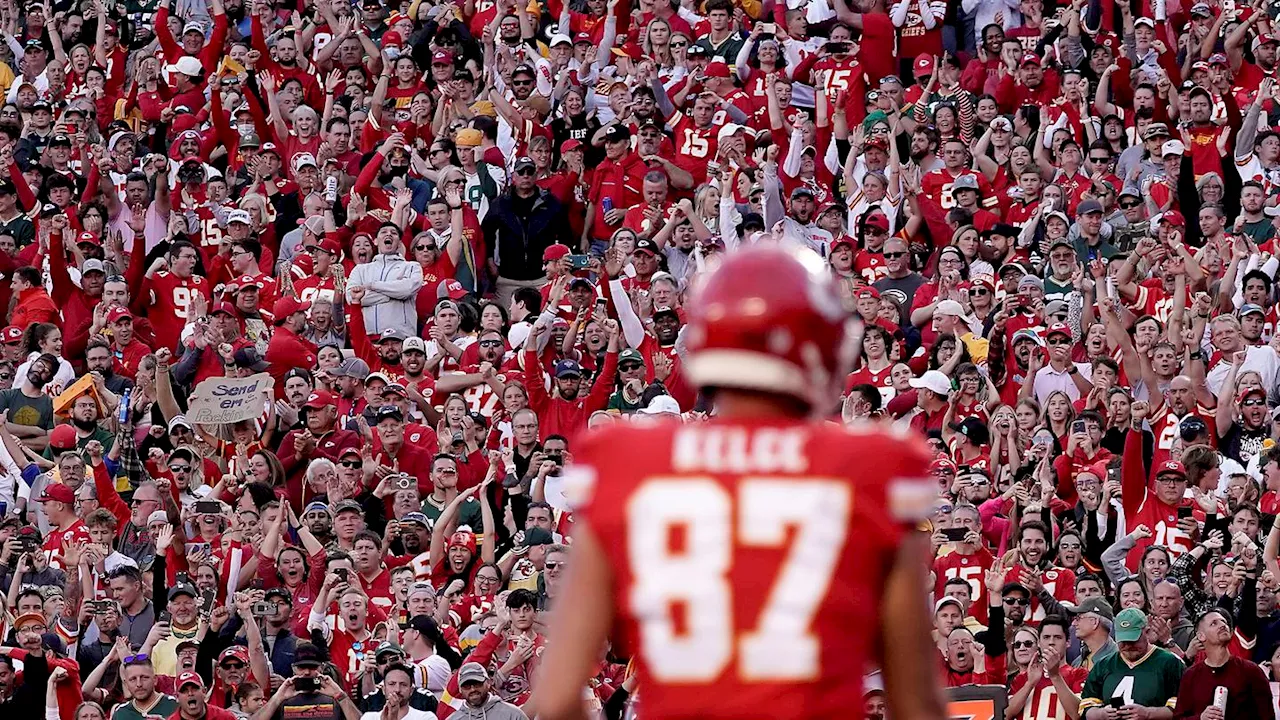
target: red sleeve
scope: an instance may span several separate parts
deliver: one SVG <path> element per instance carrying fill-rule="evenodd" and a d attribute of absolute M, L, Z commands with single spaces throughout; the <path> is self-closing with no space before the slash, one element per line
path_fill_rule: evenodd
<path fill-rule="evenodd" d="M 1137 513 L 1146 497 L 1147 491 L 1146 469 L 1143 462 L 1143 453 L 1142 432 L 1130 429 L 1126 434 L 1122 467 L 1122 502 L 1127 522 Z"/>
<path fill-rule="evenodd" d="M 104 462 L 93 467 L 93 479 L 100 506 L 107 510 L 116 518 L 121 533 L 131 517 L 131 511 L 128 505 L 122 500 L 111 479 Z"/>
<path fill-rule="evenodd" d="M 1072 457 L 1064 452 L 1054 459 L 1053 467 L 1058 479 L 1058 497 L 1073 504 L 1075 503 L 1076 495 L 1074 480 L 1074 462 Z"/>
<path fill-rule="evenodd" d="M 49 255 L 49 270 L 52 289 L 51 298 L 60 305 L 64 305 L 74 293 L 75 289 L 68 271 L 65 251 L 62 247 L 62 234 L 58 232 L 51 234 L 49 241 L 51 251 Z"/>
<path fill-rule="evenodd" d="M 215 72 L 222 58 L 228 29 L 228 24 L 225 12 L 213 15 L 214 24 L 210 38 L 201 52 L 201 58 L 204 69 L 208 72 Z M 263 59 L 270 59 L 269 53 L 263 53 Z"/>
<path fill-rule="evenodd" d="M 584 411 L 589 415 L 594 412 L 605 408 L 614 389 L 618 360 L 618 352 L 610 351 L 606 353 L 604 365 L 598 374 L 589 394 L 584 403 Z"/>
<path fill-rule="evenodd" d="M 467 661 L 479 663 L 487 668 L 504 637 L 493 632 L 486 632 L 484 636 L 477 644 L 468 657 Z"/>
<path fill-rule="evenodd" d="M 380 359 L 373 345 L 369 340 L 369 336 L 364 321 L 362 307 L 358 304 L 347 304 L 348 310 L 348 333 L 354 354 L 372 367 L 380 365 Z"/>
<path fill-rule="evenodd" d="M 793 73 L 792 77 L 795 81 L 807 84 L 812 84 L 811 81 L 812 68 L 820 58 L 817 53 L 813 53 L 799 63 Z"/>
<path fill-rule="evenodd" d="M 1014 80 L 1012 74 L 1006 74 L 998 83 L 996 87 L 994 96 L 1002 112 L 1011 113 L 1016 112 L 1016 101 Z"/>
<path fill-rule="evenodd" d="M 100 172 L 95 162 L 88 162 L 89 169 L 86 178 L 86 184 L 82 196 L 81 203 L 90 203 L 96 197 L 98 190 L 100 178 Z"/>
<path fill-rule="evenodd" d="M 11 160 L 9 167 L 9 175 L 14 184 L 18 198 L 23 208 L 32 209 L 38 208 L 37 199 L 15 161 Z"/>
<path fill-rule="evenodd" d="M 183 53 L 173 37 L 167 23 L 169 12 L 167 4 L 161 2 L 161 6 L 154 17 L 154 34 L 161 47 L 166 59 L 172 61 L 176 60 Z"/>
<path fill-rule="evenodd" d="M 252 48 L 259 51 L 262 57 L 262 62 L 265 69 L 273 73 L 277 70 L 278 66 L 276 62 L 271 58 L 270 53 L 260 19 L 255 12 L 251 16 L 251 43 Z"/>
<path fill-rule="evenodd" d="M 379 172 L 384 158 L 381 152 L 377 150 L 365 166 L 361 171 L 353 187 L 353 191 L 367 199 L 368 197 L 368 191 Z"/>
<path fill-rule="evenodd" d="M 528 394 L 530 408 L 540 415 L 546 412 L 551 400 L 545 388 L 543 381 L 543 373 L 540 360 L 535 350 L 526 348 L 523 352 L 526 390 Z M 616 353 L 612 353 L 614 365 L 616 369 Z"/>

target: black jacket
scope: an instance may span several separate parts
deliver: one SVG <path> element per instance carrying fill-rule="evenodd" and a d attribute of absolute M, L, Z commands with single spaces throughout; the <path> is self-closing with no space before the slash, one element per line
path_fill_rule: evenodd
<path fill-rule="evenodd" d="M 513 190 L 508 188 L 491 203 L 482 225 L 487 246 L 502 278 L 523 281 L 535 280 L 544 276 L 542 265 L 544 249 L 553 244 L 573 245 L 565 208 L 548 192 L 540 188 L 525 216 L 521 217 L 517 210 L 517 199 L 513 197 Z"/>

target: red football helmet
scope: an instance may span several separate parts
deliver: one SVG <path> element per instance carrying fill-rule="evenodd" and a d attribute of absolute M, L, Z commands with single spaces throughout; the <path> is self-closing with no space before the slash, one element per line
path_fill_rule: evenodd
<path fill-rule="evenodd" d="M 839 395 L 834 383 L 845 376 L 840 367 L 847 364 L 846 325 L 850 315 L 845 311 L 824 262 L 810 250 L 772 245 L 757 245 L 728 255 L 688 305 L 691 310 L 686 338 L 689 355 L 685 366 L 693 382 L 700 387 L 727 387 L 751 389 L 796 397 L 816 408 L 832 403 Z"/>

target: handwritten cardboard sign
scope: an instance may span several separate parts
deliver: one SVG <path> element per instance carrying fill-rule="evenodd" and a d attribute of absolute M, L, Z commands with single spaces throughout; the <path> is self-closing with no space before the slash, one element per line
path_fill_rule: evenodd
<path fill-rule="evenodd" d="M 186 418 L 192 422 L 204 425 L 224 424 L 260 418 L 265 410 L 264 399 L 274 387 L 274 379 L 268 373 L 259 373 L 245 378 L 211 377 L 198 384 L 193 392 Z"/>

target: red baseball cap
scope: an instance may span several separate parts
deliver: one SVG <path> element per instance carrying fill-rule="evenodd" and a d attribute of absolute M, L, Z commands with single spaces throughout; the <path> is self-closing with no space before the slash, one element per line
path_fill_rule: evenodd
<path fill-rule="evenodd" d="M 210 314 L 224 313 L 233 317 L 237 316 L 237 312 L 232 304 L 224 301 L 217 304 L 211 309 Z"/>
<path fill-rule="evenodd" d="M 77 437 L 75 429 L 71 425 L 65 424 L 61 424 L 52 429 L 49 436 L 49 444 L 56 449 L 64 450 L 76 448 L 77 443 Z"/>
<path fill-rule="evenodd" d="M 460 546 L 465 547 L 473 553 L 476 551 L 476 538 L 474 533 L 466 530 L 460 530 L 453 533 L 449 540 L 448 547 Z"/>
<path fill-rule="evenodd" d="M 449 298 L 453 300 L 457 300 L 467 295 L 469 293 L 458 280 L 450 279 L 444 283 L 444 288 Z"/>
<path fill-rule="evenodd" d="M 1044 337 L 1047 339 L 1055 334 L 1061 334 L 1071 338 L 1072 334 L 1070 329 L 1065 323 L 1054 323 L 1048 327 Z"/>
<path fill-rule="evenodd" d="M 707 64 L 705 71 L 705 76 L 709 78 L 727 78 L 731 77 L 729 66 L 723 62 L 715 61 Z"/>
<path fill-rule="evenodd" d="M 889 229 L 889 222 L 887 217 L 882 213 L 876 213 L 868 216 L 865 220 L 865 225 L 869 227 L 874 227 L 883 230 L 887 232 Z"/>
<path fill-rule="evenodd" d="M 381 45 L 384 47 L 401 47 L 404 42 L 403 38 L 399 32 L 390 30 L 383 33 L 381 37 Z M 438 51 L 442 53 L 446 51 Z"/>
<path fill-rule="evenodd" d="M 107 313 L 106 318 L 108 324 L 113 324 L 121 320 L 133 320 L 133 315 L 127 308 L 117 305 L 110 308 Z"/>
<path fill-rule="evenodd" d="M 1175 227 L 1186 227 L 1186 222 L 1184 217 L 1178 210 L 1169 210 L 1160 215 L 1160 222 L 1166 222 Z"/>
<path fill-rule="evenodd" d="M 915 58 L 913 65 L 913 70 L 917 77 L 921 75 L 932 75 L 935 65 L 933 56 L 927 53 L 922 53 Z"/>
<path fill-rule="evenodd" d="M 1157 469 L 1155 475 L 1157 476 L 1168 474 L 1174 474 L 1185 480 L 1187 477 L 1184 465 L 1180 461 L 1169 460 L 1161 464 Z"/>
<path fill-rule="evenodd" d="M 328 406 L 336 406 L 336 401 L 332 393 L 322 389 L 311 392 L 303 406 L 307 408 L 320 408 Z"/>
<path fill-rule="evenodd" d="M 432 64 L 453 65 L 453 53 L 447 50 L 437 50 L 432 56 Z"/>
<path fill-rule="evenodd" d="M 180 674 L 175 685 L 175 690 L 180 691 L 183 687 L 193 684 L 202 689 L 204 688 L 204 684 L 199 674 L 191 671 L 187 671 Z"/>
<path fill-rule="evenodd" d="M 225 288 L 227 292 L 233 293 L 246 288 L 251 287 L 261 290 L 263 285 L 260 281 L 249 275 L 244 275 L 235 279 Z"/>
<path fill-rule="evenodd" d="M 98 235 L 92 232 L 84 231 L 79 234 L 77 238 L 77 244 L 86 243 L 101 246 L 101 241 Z"/>
<path fill-rule="evenodd" d="M 1042 61 L 1039 55 L 1028 52 L 1023 55 L 1019 64 L 1023 66 L 1027 64 L 1033 64 L 1037 66 L 1041 66 Z"/>
<path fill-rule="evenodd" d="M 45 502 L 52 501 L 64 503 L 69 505 L 75 503 L 75 492 L 67 485 L 60 483 L 47 484 L 38 502 Z M 74 430 L 72 432 L 74 436 Z"/>
<path fill-rule="evenodd" d="M 287 296 L 279 299 L 274 303 L 272 314 L 278 322 L 295 313 L 308 310 L 311 306 L 311 302 L 300 302 L 298 299 L 291 296 Z"/>
<path fill-rule="evenodd" d="M 3 343 L 8 344 L 19 342 L 23 339 L 23 330 L 16 326 L 6 326 L 1 332 Z"/>
<path fill-rule="evenodd" d="M 871 286 L 865 286 L 858 291 L 856 297 L 860 299 L 865 298 L 871 298 L 880 299 L 880 292 L 875 288 Z"/>
<path fill-rule="evenodd" d="M 558 260 L 570 254 L 570 247 L 557 243 L 549 246 L 544 250 L 543 257 L 543 262 Z"/>
<path fill-rule="evenodd" d="M 223 650 L 219 657 L 219 664 L 229 658 L 237 659 L 247 664 L 249 657 L 247 647 L 240 645 L 232 645 Z M 180 678 L 179 687 L 183 684 Z"/>
<path fill-rule="evenodd" d="M 957 466 L 950 458 L 943 456 L 938 456 L 932 461 L 930 468 L 931 473 L 936 473 L 944 470 L 953 474 L 957 472 Z"/>
<path fill-rule="evenodd" d="M 342 254 L 342 244 L 336 239 L 331 237 L 327 237 L 319 243 L 318 248 L 319 249 L 337 257 Z"/>
<path fill-rule="evenodd" d="M 570 138 L 563 142 L 561 146 L 561 150 L 562 154 L 570 151 L 579 150 L 583 147 L 583 143 L 579 139 Z"/>

